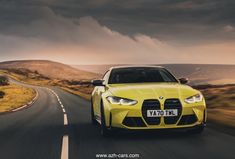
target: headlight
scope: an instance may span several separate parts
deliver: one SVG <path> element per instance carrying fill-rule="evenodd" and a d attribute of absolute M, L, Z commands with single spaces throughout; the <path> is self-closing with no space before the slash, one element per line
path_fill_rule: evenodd
<path fill-rule="evenodd" d="M 109 103 L 119 105 L 123 105 L 128 106 L 137 104 L 137 102 L 138 101 L 134 100 L 123 98 L 112 96 L 108 96 L 107 99 L 109 102 Z"/>
<path fill-rule="evenodd" d="M 185 99 L 185 102 L 189 104 L 201 102 L 203 99 L 203 95 L 201 94 L 196 94 L 196 95 L 189 97 Z"/>

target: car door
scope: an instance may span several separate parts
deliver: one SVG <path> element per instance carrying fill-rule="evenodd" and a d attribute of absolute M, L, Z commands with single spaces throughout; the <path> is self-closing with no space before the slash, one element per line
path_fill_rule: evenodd
<path fill-rule="evenodd" d="M 106 92 L 105 91 L 105 86 L 96 86 L 95 89 L 94 94 L 94 98 L 95 102 L 94 104 L 95 106 L 94 111 L 97 116 L 100 117 L 101 113 L 100 112 L 101 101 L 102 97 L 102 93 Z M 107 71 L 104 75 L 103 77 L 104 83 L 104 85 L 106 85 L 109 77 L 109 72 L 111 71 Z"/>

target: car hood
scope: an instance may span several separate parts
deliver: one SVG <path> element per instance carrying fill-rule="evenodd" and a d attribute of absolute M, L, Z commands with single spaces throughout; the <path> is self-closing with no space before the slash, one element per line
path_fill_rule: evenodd
<path fill-rule="evenodd" d="M 150 84 L 114 84 L 108 85 L 108 91 L 114 96 L 133 99 L 142 99 L 140 98 L 147 99 L 158 99 L 161 95 L 164 99 L 171 98 L 186 98 L 196 94 L 200 92 L 196 90 L 190 87 L 191 86 L 184 85 L 177 83 L 152 83 Z"/>

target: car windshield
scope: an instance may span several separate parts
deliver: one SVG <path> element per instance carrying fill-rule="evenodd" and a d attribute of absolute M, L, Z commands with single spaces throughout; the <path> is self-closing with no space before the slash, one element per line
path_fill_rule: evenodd
<path fill-rule="evenodd" d="M 169 73 L 166 69 L 162 68 L 146 67 L 134 67 L 132 68 L 116 68 L 112 70 L 109 79 L 109 84 L 113 84 L 132 83 L 137 83 L 156 82 L 178 82 L 173 75 Z"/>

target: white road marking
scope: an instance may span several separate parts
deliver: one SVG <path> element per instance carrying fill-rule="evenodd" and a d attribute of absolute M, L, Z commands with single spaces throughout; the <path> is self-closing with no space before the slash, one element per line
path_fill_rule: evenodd
<path fill-rule="evenodd" d="M 68 159 L 69 157 L 69 137 L 68 135 L 64 135 L 63 137 L 62 144 L 61 155 L 61 159 Z M 48 88 L 47 89 L 49 90 L 55 95 L 61 107 L 64 114 L 64 125 L 68 125 L 68 119 L 65 108 L 64 107 L 64 106 L 61 101 L 59 97 L 52 89 Z"/>
<path fill-rule="evenodd" d="M 25 105 L 21 107 L 17 108 L 11 111 L 15 112 L 24 108 L 34 103 L 38 97 L 39 95 L 37 91 L 36 92 L 36 96 L 33 98 L 34 99 Z"/>
<path fill-rule="evenodd" d="M 22 109 L 28 106 L 26 105 L 23 106 L 19 108 L 15 108 L 17 109 L 11 110 L 14 112 Z"/>
<path fill-rule="evenodd" d="M 64 114 L 64 125 L 68 125 L 68 123 L 67 114 Z"/>
<path fill-rule="evenodd" d="M 66 136 L 63 136 L 62 146 L 61 155 L 61 159 L 68 159 L 69 157 L 69 139 L 68 135 L 64 135 Z"/>

